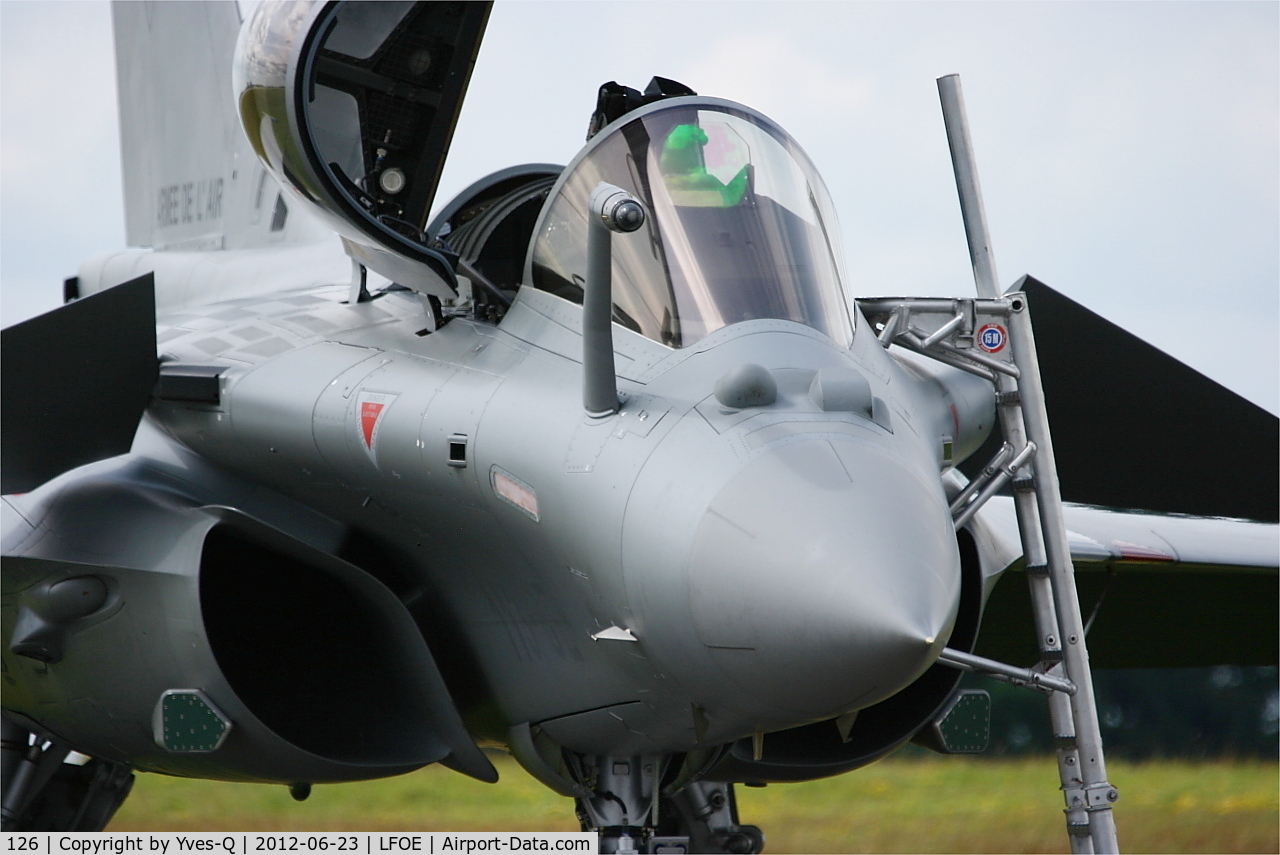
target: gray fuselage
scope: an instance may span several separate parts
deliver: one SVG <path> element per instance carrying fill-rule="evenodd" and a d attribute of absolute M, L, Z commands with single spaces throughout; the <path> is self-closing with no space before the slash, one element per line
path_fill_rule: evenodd
<path fill-rule="evenodd" d="M 383 559 L 413 578 L 416 615 L 474 733 L 501 741 L 510 725 L 533 723 L 572 751 L 612 754 L 674 752 L 847 714 L 894 694 L 930 666 L 949 637 L 959 599 L 959 560 L 939 473 L 945 441 L 960 454 L 979 443 L 992 423 L 987 384 L 948 369 L 908 367 L 888 356 L 864 323 L 848 351 L 807 327 L 789 321 L 752 321 L 727 327 L 684 349 L 673 350 L 614 325 L 622 410 L 606 418 L 589 418 L 581 408 L 581 309 L 526 287 L 500 327 L 458 319 L 422 336 L 427 320 L 415 294 L 393 291 L 371 302 L 348 306 L 334 287 L 204 312 L 193 329 L 181 314 L 161 321 L 162 359 L 222 367 L 220 405 L 157 403 L 150 415 L 165 431 L 212 462 L 302 501 L 376 542 Z M 763 365 L 778 382 L 776 402 L 734 410 L 712 394 L 718 379 L 744 362 Z M 874 399 L 864 409 L 813 390 L 864 377 Z M 438 622 L 460 632 L 445 643 L 431 631 Z"/>

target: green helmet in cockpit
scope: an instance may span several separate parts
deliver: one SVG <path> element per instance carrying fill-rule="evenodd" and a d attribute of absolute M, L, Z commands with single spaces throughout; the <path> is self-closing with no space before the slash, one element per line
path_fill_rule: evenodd
<path fill-rule="evenodd" d="M 766 118 L 734 103 L 694 96 L 674 98 L 633 111 L 603 129 L 565 171 L 542 214 L 529 260 L 528 283 L 580 303 L 585 265 L 586 205 L 591 192 L 602 180 L 631 192 L 651 214 L 643 228 L 613 240 L 613 296 L 615 321 L 668 346 L 683 347 L 726 325 L 754 319 L 784 319 L 812 326 L 840 344 L 848 344 L 854 328 L 843 282 L 833 206 L 815 169 L 792 138 Z"/>

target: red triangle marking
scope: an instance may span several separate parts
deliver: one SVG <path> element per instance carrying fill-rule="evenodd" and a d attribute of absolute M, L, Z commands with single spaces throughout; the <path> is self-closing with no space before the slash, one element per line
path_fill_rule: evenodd
<path fill-rule="evenodd" d="M 386 405 L 382 403 L 367 402 L 361 402 L 360 411 L 360 426 L 362 438 L 367 450 L 371 450 L 373 438 L 373 433 L 379 418 Z"/>

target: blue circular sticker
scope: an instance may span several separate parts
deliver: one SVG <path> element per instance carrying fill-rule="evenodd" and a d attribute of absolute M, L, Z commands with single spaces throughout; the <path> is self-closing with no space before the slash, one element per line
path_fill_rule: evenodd
<path fill-rule="evenodd" d="M 979 329 L 977 335 L 977 342 L 981 350 L 990 353 L 997 353 L 1005 347 L 1007 336 L 1004 328 L 996 324 L 987 324 Z"/>

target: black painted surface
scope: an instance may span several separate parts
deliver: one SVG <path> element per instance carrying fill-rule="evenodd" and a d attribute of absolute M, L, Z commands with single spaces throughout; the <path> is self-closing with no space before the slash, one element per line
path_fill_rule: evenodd
<path fill-rule="evenodd" d="M 157 367 L 153 276 L 147 275 L 73 302 L 0 332 L 0 381 L 3 391 L 2 431 L 0 435 L 0 469 L 4 494 L 28 491 L 74 467 L 127 452 L 156 382 Z"/>
<path fill-rule="evenodd" d="M 1077 567 L 1076 582 L 1082 614 L 1086 622 L 1096 610 L 1096 619 L 1087 636 L 1089 659 L 1093 668 L 1135 668 L 1198 667 L 1220 665 L 1261 666 L 1277 664 L 1277 640 L 1280 636 L 1280 614 L 1276 605 L 1280 595 L 1280 580 L 1274 572 L 1231 571 L 1212 567 L 1163 567 L 1153 564 L 1114 564 L 1112 570 Z M 1027 667 L 1038 660 L 1028 587 L 1024 572 L 1007 571 L 988 599 L 975 654 Z"/>
<path fill-rule="evenodd" d="M 1280 419 L 1033 278 L 1026 275 L 1009 290 L 1027 293 L 1064 501 L 1174 513 L 1280 521 Z M 960 467 L 972 478 L 994 453 L 1000 441 L 992 439 Z"/>

